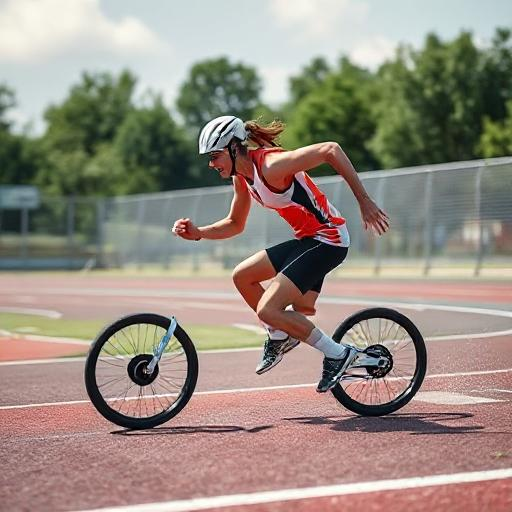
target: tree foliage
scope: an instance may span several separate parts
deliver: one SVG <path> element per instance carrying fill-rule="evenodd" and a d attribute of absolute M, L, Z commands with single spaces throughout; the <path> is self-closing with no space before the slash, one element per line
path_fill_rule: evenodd
<path fill-rule="evenodd" d="M 482 155 L 487 158 L 504 156 L 512 154 L 512 100 L 507 102 L 507 108 L 508 114 L 506 118 L 501 121 L 492 121 L 489 116 L 484 118 L 484 128 L 480 140 L 479 149 Z"/>
<path fill-rule="evenodd" d="M 192 67 L 188 77 L 181 87 L 177 101 L 177 107 L 184 119 L 187 128 L 195 135 L 207 122 L 216 117 L 227 114 L 237 116 L 244 120 L 250 119 L 254 111 L 261 103 L 260 96 L 262 88 L 261 80 L 254 68 L 240 63 L 231 63 L 225 56 L 217 59 L 211 59 L 199 62 Z"/>
<path fill-rule="evenodd" d="M 428 34 L 421 48 L 400 46 L 393 57 L 374 72 L 356 66 L 344 56 L 333 66 L 321 56 L 314 58 L 289 80 L 289 99 L 281 105 L 269 107 L 261 101 L 262 82 L 255 68 L 223 57 L 205 60 L 193 65 L 179 92 L 175 105 L 181 117 L 174 119 L 158 94 L 150 94 L 144 102 L 136 93 L 137 77 L 127 70 L 120 73 L 84 73 L 62 102 L 49 106 L 45 113 L 46 132 L 38 138 L 14 131 L 9 115 L 16 106 L 15 92 L 6 84 L 0 82 L 0 184 L 38 184 L 46 194 L 67 195 L 109 195 L 149 192 L 221 183 L 216 173 L 208 172 L 206 165 L 197 155 L 197 134 L 203 125 L 216 116 L 230 114 L 246 119 L 260 118 L 264 123 L 278 117 L 288 123 L 281 142 L 289 149 L 326 140 L 338 141 L 359 170 L 397 167 L 512 154 L 512 30 L 497 29 L 490 45 L 482 47 L 476 45 L 470 32 L 463 32 L 450 41 L 444 41 L 434 34 Z"/>
<path fill-rule="evenodd" d="M 330 140 L 339 142 L 350 157 L 356 167 L 361 170 L 367 170 L 373 168 L 376 162 L 366 144 L 373 134 L 375 128 L 370 109 L 369 95 L 371 94 L 371 86 L 372 78 L 370 73 L 350 63 L 348 59 L 342 58 L 338 70 L 328 73 L 320 83 L 304 95 L 291 115 L 288 128 L 284 140 L 285 144 L 294 147 Z"/>
<path fill-rule="evenodd" d="M 190 147 L 187 143 L 183 129 L 176 124 L 163 104 L 161 98 L 157 96 L 153 100 L 153 104 L 148 107 L 134 110 L 127 116 L 117 133 L 114 146 L 126 169 L 126 180 L 123 186 L 125 193 L 133 193 L 142 190 L 146 192 L 182 188 L 193 185 L 194 181 L 189 172 L 193 155 Z"/>

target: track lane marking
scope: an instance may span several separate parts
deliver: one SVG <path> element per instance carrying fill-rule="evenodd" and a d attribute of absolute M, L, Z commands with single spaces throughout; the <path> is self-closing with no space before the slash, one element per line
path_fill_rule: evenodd
<path fill-rule="evenodd" d="M 304 384 L 278 385 L 274 386 L 230 389 L 199 391 L 194 392 L 193 396 L 200 395 L 232 394 L 241 393 L 294 389 L 312 387 L 317 383 L 306 383 Z M 26 408 L 58 406 L 63 405 L 70 405 L 89 404 L 90 400 L 77 400 L 73 401 L 52 402 L 14 405 L 0 406 L 0 410 L 22 409 Z M 461 372 L 446 374 L 437 374 L 427 375 L 424 379 L 441 378 L 448 378 L 468 376 L 487 375 L 494 375 L 500 373 L 507 373 L 512 372 L 512 368 L 507 369 L 469 372 Z"/>
<path fill-rule="evenodd" d="M 186 512 L 218 508 L 253 505 L 276 502 L 293 501 L 308 499 L 380 492 L 398 490 L 413 489 L 498 480 L 512 478 L 512 469 L 500 469 L 469 472 L 415 477 L 396 479 L 370 481 L 346 484 L 266 491 L 242 494 L 216 496 L 183 500 L 143 504 L 82 510 L 82 512 Z"/>
<path fill-rule="evenodd" d="M 501 337 L 512 334 L 512 329 L 509 330 L 480 333 L 425 337 L 425 342 L 452 341 L 469 341 L 473 339 L 488 339 L 497 337 Z M 63 363 L 68 362 L 86 361 L 86 356 L 68 357 L 6 361 L 0 362 L 0 366 L 28 365 L 35 364 Z M 38 338 L 32 340 L 25 336 L 21 338 L 30 341 L 37 341 L 53 343 L 75 343 L 80 345 L 89 346 L 91 342 L 72 338 L 60 338 L 41 336 L 37 335 Z M 262 347 L 246 347 L 242 348 L 216 349 L 196 350 L 200 354 L 221 354 L 241 352 L 260 351 Z M 232 325 L 239 328 L 244 325 L 244 328 L 248 329 L 248 324 L 234 324 Z M 259 327 L 254 325 L 252 330 L 256 331 Z M 1 335 L 2 331 L 0 331 L 0 343 L 1 341 Z M 6 331 L 7 334 L 13 334 Z"/>

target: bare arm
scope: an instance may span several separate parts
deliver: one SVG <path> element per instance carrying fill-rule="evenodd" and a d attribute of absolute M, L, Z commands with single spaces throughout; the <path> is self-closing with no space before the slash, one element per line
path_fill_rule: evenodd
<path fill-rule="evenodd" d="M 238 177 L 234 177 L 234 195 L 228 215 L 224 218 L 210 225 L 199 227 L 195 226 L 189 218 L 182 218 L 177 220 L 174 224 L 172 231 L 175 235 L 188 240 L 211 239 L 226 239 L 237 235 L 244 230 L 247 217 L 249 213 L 251 201 L 249 193 L 247 189 Z"/>
<path fill-rule="evenodd" d="M 359 204 L 362 218 L 365 229 L 372 228 L 380 235 L 387 231 L 389 227 L 389 220 L 387 216 L 370 198 L 349 159 L 338 144 L 334 142 L 325 142 L 308 146 L 292 151 L 280 153 L 272 153 L 266 156 L 263 172 L 268 182 L 277 187 L 284 187 L 289 185 L 294 175 L 298 172 L 316 167 L 324 163 L 329 164 L 340 175 L 346 180 Z"/>

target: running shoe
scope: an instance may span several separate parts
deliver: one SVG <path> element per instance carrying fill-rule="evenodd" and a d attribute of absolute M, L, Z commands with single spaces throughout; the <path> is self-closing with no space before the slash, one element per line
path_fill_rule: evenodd
<path fill-rule="evenodd" d="M 268 338 L 265 342 L 262 358 L 256 369 L 256 374 L 262 374 L 268 371 L 278 364 L 283 357 L 283 355 L 299 345 L 300 341 L 294 338 L 288 337 L 283 340 L 272 340 Z"/>
<path fill-rule="evenodd" d="M 318 393 L 323 393 L 331 389 L 336 385 L 340 378 L 357 355 L 357 350 L 351 347 L 348 347 L 344 355 L 341 359 L 336 359 L 325 357 L 324 356 L 322 376 L 316 390 Z"/>

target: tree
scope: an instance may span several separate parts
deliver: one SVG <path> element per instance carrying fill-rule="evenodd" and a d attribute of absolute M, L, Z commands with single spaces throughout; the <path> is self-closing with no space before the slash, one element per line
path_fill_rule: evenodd
<path fill-rule="evenodd" d="M 128 115 L 119 129 L 114 142 L 114 146 L 126 169 L 126 173 L 123 188 L 125 193 L 137 193 L 186 188 L 196 184 L 190 170 L 193 152 L 185 137 L 184 131 L 178 127 L 163 104 L 161 97 L 155 95 L 150 106 L 134 110 Z"/>
<path fill-rule="evenodd" d="M 260 95 L 262 88 L 261 80 L 254 69 L 241 63 L 232 63 L 225 57 L 206 60 L 194 65 L 191 69 L 188 77 L 181 87 L 177 101 L 177 107 L 184 119 L 187 127 L 195 137 L 199 131 L 209 120 L 222 115 L 233 115 L 245 120 L 252 118 L 254 109 L 260 105 Z"/>
<path fill-rule="evenodd" d="M 482 155 L 486 158 L 505 156 L 512 155 L 512 100 L 507 102 L 508 116 L 502 121 L 492 121 L 488 116 L 484 118 L 484 128 L 480 139 L 479 148 Z"/>
<path fill-rule="evenodd" d="M 464 32 L 451 42 L 444 43 L 434 34 L 428 34 L 423 50 L 414 50 L 410 47 L 401 47 L 393 61 L 382 66 L 377 76 L 382 93 L 376 109 L 377 129 L 370 147 L 386 167 L 413 165 L 471 159 L 479 156 L 479 144 L 484 115 L 493 120 L 504 118 L 505 102 L 512 97 L 512 49 L 510 43 L 510 31 L 498 29 L 493 45 L 490 49 L 479 50 L 474 44 L 470 33 Z"/>
<path fill-rule="evenodd" d="M 295 147 L 330 140 L 339 142 L 358 170 L 367 170 L 375 168 L 377 163 L 367 146 L 367 142 L 372 136 L 375 128 L 371 113 L 369 97 L 372 78 L 370 73 L 354 65 L 346 58 L 342 58 L 338 69 L 326 76 L 325 80 L 314 87 L 300 100 L 290 117 L 288 128 L 283 135 L 283 144 L 288 147 Z"/>
<path fill-rule="evenodd" d="M 330 67 L 323 57 L 314 57 L 308 65 L 305 66 L 297 76 L 294 76 L 289 79 L 289 85 L 291 97 L 290 101 L 292 105 L 296 104 L 303 98 L 317 87 L 323 83 L 331 71 Z"/>
<path fill-rule="evenodd" d="M 129 71 L 123 71 L 117 78 L 109 73 L 83 73 L 80 83 L 72 87 L 69 95 L 61 105 L 55 105 L 48 108 L 45 113 L 45 118 L 48 123 L 48 127 L 44 137 L 45 144 L 50 151 L 55 150 L 64 152 L 75 151 L 82 151 L 91 156 L 95 154 L 98 145 L 110 142 L 114 139 L 118 127 L 133 108 L 132 99 L 136 79 Z"/>
<path fill-rule="evenodd" d="M 14 91 L 5 84 L 0 84 L 0 184 L 12 185 L 25 184 L 30 184 L 37 172 L 40 161 L 42 157 L 39 144 L 36 140 L 31 139 L 25 134 L 18 134 L 12 133 L 10 120 L 8 118 L 8 111 L 16 106 L 16 99 Z"/>
<path fill-rule="evenodd" d="M 484 111 L 485 115 L 492 120 L 503 120 L 507 115 L 507 102 L 512 99 L 512 30 L 505 28 L 497 28 L 490 48 L 483 50 L 481 72 L 481 79 L 482 101 L 485 106 Z"/>

